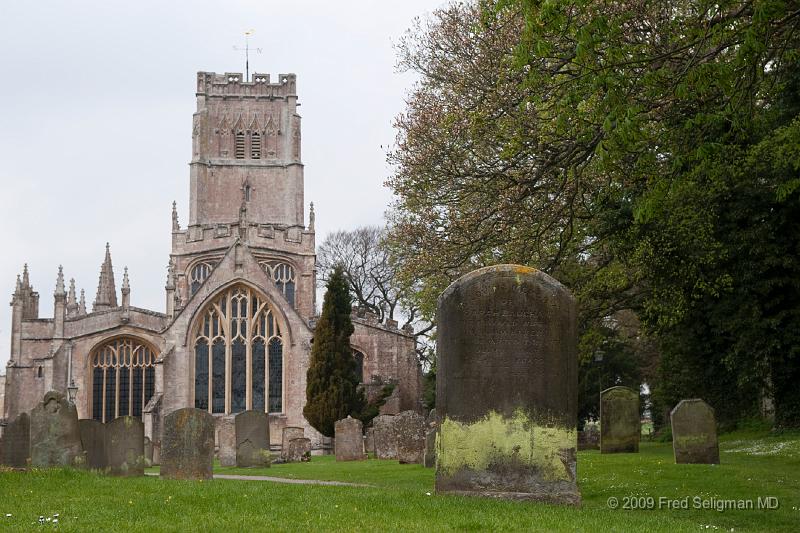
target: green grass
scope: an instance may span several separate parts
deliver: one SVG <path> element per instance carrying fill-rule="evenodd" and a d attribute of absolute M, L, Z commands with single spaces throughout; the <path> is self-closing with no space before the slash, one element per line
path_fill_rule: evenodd
<path fill-rule="evenodd" d="M 39 530 L 88 531 L 130 530 L 145 531 L 258 531 L 267 529 L 301 531 L 434 531 L 449 530 L 472 531 L 731 531 L 800 531 L 800 434 L 771 435 L 750 433 L 733 434 L 722 439 L 722 465 L 674 465 L 670 444 L 642 442 L 640 454 L 601 455 L 595 451 L 579 453 L 578 472 L 583 504 L 579 509 L 541 504 L 438 495 L 433 493 L 433 471 L 417 465 L 400 465 L 394 461 L 335 462 L 332 457 L 314 457 L 311 463 L 283 464 L 264 469 L 215 468 L 215 472 L 274 476 L 287 478 L 331 480 L 370 484 L 369 488 L 295 485 L 256 481 L 215 480 L 211 482 L 166 481 L 155 477 L 116 479 L 81 471 L 61 470 L 0 473 L 0 530 L 19 531 Z M 766 496 L 778 497 L 780 508 L 776 510 L 637 510 L 609 509 L 606 503 L 611 496 L 621 501 L 628 496 L 657 498 L 750 499 Z M 38 524 L 38 516 L 51 517 L 58 512 L 59 523 Z"/>

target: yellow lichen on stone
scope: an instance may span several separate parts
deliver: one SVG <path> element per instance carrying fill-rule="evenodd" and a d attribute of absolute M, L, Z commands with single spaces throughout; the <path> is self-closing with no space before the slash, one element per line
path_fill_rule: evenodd
<path fill-rule="evenodd" d="M 493 411 L 475 423 L 463 424 L 448 418 L 444 418 L 436 440 L 437 454 L 437 470 L 451 476 L 463 467 L 477 471 L 486 470 L 491 466 L 516 465 L 536 468 L 543 480 L 571 480 L 571 475 L 561 458 L 561 449 L 575 449 L 577 442 L 577 430 L 558 427 L 548 427 L 538 424 L 522 411 L 518 411 L 509 419 Z"/>

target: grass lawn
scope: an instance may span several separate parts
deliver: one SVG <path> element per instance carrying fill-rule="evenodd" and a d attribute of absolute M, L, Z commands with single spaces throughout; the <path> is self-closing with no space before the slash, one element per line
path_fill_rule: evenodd
<path fill-rule="evenodd" d="M 368 488 L 298 485 L 258 481 L 215 480 L 211 482 L 164 481 L 156 477 L 116 479 L 81 471 L 61 470 L 0 473 L 0 530 L 19 531 L 45 530 L 84 531 L 136 530 L 141 531 L 286 531 L 439 531 L 443 530 L 598 531 L 800 531 L 800 434 L 772 436 L 741 433 L 728 435 L 721 444 L 721 465 L 675 465 L 669 443 L 642 443 L 640 454 L 600 455 L 597 451 L 579 452 L 578 470 L 583 506 L 576 508 L 433 494 L 433 471 L 417 465 L 401 465 L 393 461 L 335 462 L 332 457 L 316 457 L 309 463 L 275 465 L 267 469 L 215 468 L 216 473 L 254 474 L 301 479 L 334 480 L 370 484 Z M 692 496 L 709 502 L 711 498 L 755 500 L 769 495 L 777 498 L 781 506 L 776 510 L 755 509 L 735 510 L 692 509 Z M 689 509 L 622 510 L 609 508 L 606 501 L 613 496 L 622 504 L 626 497 L 652 498 L 656 508 L 660 497 L 677 500 L 689 496 Z M 58 522 L 38 523 L 39 515 L 50 519 L 58 513 Z"/>

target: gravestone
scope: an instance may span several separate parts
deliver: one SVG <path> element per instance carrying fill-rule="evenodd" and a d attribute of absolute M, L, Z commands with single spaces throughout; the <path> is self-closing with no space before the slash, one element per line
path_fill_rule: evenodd
<path fill-rule="evenodd" d="M 106 426 L 99 421 L 92 419 L 79 419 L 79 427 L 82 446 L 86 456 L 86 468 L 100 470 L 105 470 L 108 465 L 106 430 Z"/>
<path fill-rule="evenodd" d="M 424 460 L 426 441 L 426 427 L 425 418 L 421 415 L 413 411 L 404 411 L 395 416 L 394 423 L 396 438 L 397 455 L 398 461 L 402 464 L 422 464 Z"/>
<path fill-rule="evenodd" d="M 28 413 L 21 413 L 12 421 L 8 423 L 4 430 L 2 442 L 3 452 L 2 450 L 3 462 L 6 466 L 16 468 L 27 468 L 30 455 L 30 419 Z"/>
<path fill-rule="evenodd" d="M 270 448 L 269 425 L 268 415 L 262 411 L 254 410 L 247 410 L 235 416 L 235 438 L 236 466 L 241 467 L 269 467 L 271 462 Z"/>
<path fill-rule="evenodd" d="M 671 423 L 674 455 L 676 464 L 719 464 L 720 460 L 715 416 L 713 408 L 701 399 L 688 399 L 680 402 L 671 412 Z"/>
<path fill-rule="evenodd" d="M 432 409 L 429 413 L 426 419 L 425 451 L 423 466 L 427 468 L 435 468 L 436 451 L 435 447 L 436 437 L 439 422 L 436 413 L 436 409 Z"/>
<path fill-rule="evenodd" d="M 85 456 L 83 451 L 76 407 L 68 402 L 64 395 L 55 391 L 47 392 L 42 401 L 31 412 L 30 421 L 31 466 L 41 468 L 63 466 L 83 466 L 85 462 Z"/>
<path fill-rule="evenodd" d="M 400 386 L 396 384 L 390 395 L 384 401 L 383 405 L 380 406 L 379 411 L 379 415 L 398 415 L 401 411 L 400 407 L 401 403 Z"/>
<path fill-rule="evenodd" d="M 375 454 L 374 427 L 368 427 L 365 433 L 365 452 Z"/>
<path fill-rule="evenodd" d="M 144 446 L 144 423 L 136 417 L 130 416 L 123 416 L 114 419 L 106 424 L 106 433 L 108 466 L 112 475 L 124 477 L 130 477 L 143 476 L 145 463 Z"/>
<path fill-rule="evenodd" d="M 221 466 L 236 466 L 237 462 L 237 447 L 235 426 L 234 419 L 230 417 L 222 417 L 217 419 L 218 455 L 218 459 Z"/>
<path fill-rule="evenodd" d="M 302 427 L 287 426 L 282 429 L 281 450 L 281 458 L 285 461 L 289 461 L 288 456 L 289 443 L 292 439 L 304 437 L 304 431 Z"/>
<path fill-rule="evenodd" d="M 580 451 L 594 449 L 599 449 L 600 445 L 600 432 L 596 424 L 586 424 L 583 430 L 578 432 L 578 450 Z"/>
<path fill-rule="evenodd" d="M 145 466 L 153 466 L 153 445 L 151 439 L 145 435 L 144 440 L 144 446 Z"/>
<path fill-rule="evenodd" d="M 580 504 L 580 495 L 576 482 L 577 361 L 576 304 L 569 292 L 553 278 L 535 269 L 516 265 L 500 265 L 480 269 L 463 276 L 448 287 L 439 298 L 437 313 L 437 412 L 441 421 L 437 441 L 436 478 L 436 492 L 543 501 L 562 504 Z"/>
<path fill-rule="evenodd" d="M 347 418 L 340 420 L 335 423 L 335 457 L 336 461 L 345 461 L 362 460 L 366 458 L 364 451 L 363 426 L 361 421 L 348 416 Z"/>
<path fill-rule="evenodd" d="M 397 459 L 397 441 L 394 423 L 395 415 L 379 415 L 373 419 L 373 434 L 374 438 L 375 454 L 377 459 Z"/>
<path fill-rule="evenodd" d="M 164 420 L 160 454 L 161 467 L 160 472 L 161 477 L 172 479 L 194 479 L 205 480 L 212 479 L 212 472 L 214 452 L 214 417 L 206 411 L 194 408 L 182 408 L 167 415 Z"/>
<path fill-rule="evenodd" d="M 156 466 L 160 465 L 160 454 L 161 446 L 160 441 L 151 441 L 152 449 L 152 466 Z"/>
<path fill-rule="evenodd" d="M 294 438 L 289 441 L 287 449 L 287 455 L 286 462 L 301 462 L 310 460 L 311 442 L 309 438 Z"/>
<path fill-rule="evenodd" d="M 601 392 L 600 399 L 600 447 L 601 453 L 638 453 L 641 431 L 639 404 L 639 396 L 638 392 L 627 387 L 615 386 Z"/>

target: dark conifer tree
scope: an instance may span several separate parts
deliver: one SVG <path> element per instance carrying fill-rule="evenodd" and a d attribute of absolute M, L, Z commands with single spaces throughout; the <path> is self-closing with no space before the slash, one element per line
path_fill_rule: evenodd
<path fill-rule="evenodd" d="M 346 280 L 341 267 L 337 266 L 328 281 L 321 314 L 315 329 L 309 368 L 307 373 L 306 404 L 303 411 L 305 417 L 313 427 L 325 436 L 334 437 L 334 422 L 350 415 L 355 416 L 363 410 L 365 402 L 363 390 L 358 388 L 359 381 L 356 375 L 356 363 L 350 345 L 350 337 L 354 330 L 350 316 L 351 308 L 351 299 Z"/>

